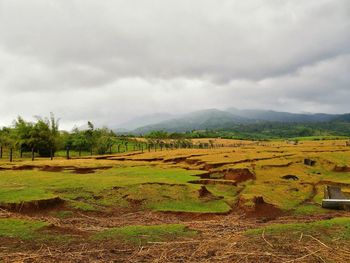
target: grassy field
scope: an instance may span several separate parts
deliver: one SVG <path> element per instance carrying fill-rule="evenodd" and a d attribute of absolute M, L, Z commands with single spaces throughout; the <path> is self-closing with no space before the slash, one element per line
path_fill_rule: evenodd
<path fill-rule="evenodd" d="M 279 262 L 301 258 L 307 262 L 342 262 L 346 256 L 343 247 L 349 245 L 349 212 L 328 210 L 321 207 L 325 185 L 340 185 L 345 194 L 350 193 L 350 149 L 343 140 L 302 140 L 296 145 L 282 141 L 259 142 L 215 139 L 214 145 L 222 145 L 211 149 L 183 149 L 143 152 L 138 151 L 102 156 L 85 156 L 68 160 L 59 157 L 52 160 L 41 158 L 34 161 L 23 159 L 11 163 L 4 159 L 0 160 L 0 242 L 5 245 L 0 248 L 0 261 L 19 261 L 27 257 L 34 262 L 42 262 L 45 253 L 39 248 L 46 245 L 50 252 L 46 262 L 56 262 L 65 250 L 71 251 L 67 260 L 73 262 L 79 260 L 89 261 L 99 255 L 102 261 L 114 260 L 123 261 L 150 261 L 155 260 L 172 261 L 206 261 L 205 255 L 213 261 L 238 260 L 246 249 L 261 252 L 247 255 L 247 262 L 259 261 Z M 289 251 L 286 246 L 269 245 L 266 237 L 276 242 L 290 242 L 301 239 L 298 250 Z M 336 257 L 328 252 L 328 248 L 337 249 L 341 249 Z M 310 235 L 312 240 L 311 252 L 307 252 L 305 242 L 310 242 Z M 315 161 L 314 166 L 304 165 L 305 158 Z M 229 242 L 243 245 L 236 247 L 226 247 Z M 199 139 L 203 144 L 210 139 Z M 157 249 L 162 253 L 153 253 Z M 221 252 L 215 252 L 219 247 Z M 228 243 L 222 244 L 225 239 Z"/>

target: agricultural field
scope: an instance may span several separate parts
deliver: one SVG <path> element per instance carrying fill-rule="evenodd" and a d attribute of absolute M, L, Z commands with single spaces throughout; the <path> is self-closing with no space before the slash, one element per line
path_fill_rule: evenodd
<path fill-rule="evenodd" d="M 131 151 L 124 153 L 99 156 L 78 156 L 67 160 L 63 158 L 16 159 L 12 163 L 0 158 L 0 262 L 316 262 L 347 262 L 350 257 L 350 213 L 345 210 L 329 210 L 321 207 L 325 185 L 341 186 L 344 193 L 350 197 L 350 149 L 345 140 L 325 140 L 313 141 L 303 140 L 296 144 L 283 141 L 258 142 L 221 139 L 197 139 L 194 143 L 207 143 L 216 147 L 205 149 L 180 149 L 149 151 Z"/>

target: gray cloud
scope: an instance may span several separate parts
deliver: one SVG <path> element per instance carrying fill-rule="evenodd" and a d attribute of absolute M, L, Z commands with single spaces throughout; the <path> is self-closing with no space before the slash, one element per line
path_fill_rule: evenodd
<path fill-rule="evenodd" d="M 346 0 L 285 0 L 220 1 L 212 0 L 136 0 L 125 1 L 69 0 L 0 0 L 0 125 L 6 124 L 18 114 L 28 117 L 53 111 L 62 118 L 63 127 L 68 127 L 74 123 L 81 123 L 89 119 L 101 124 L 119 123 L 137 115 L 156 112 L 181 112 L 212 107 L 223 108 L 232 106 L 247 108 L 269 108 L 278 110 L 303 111 L 346 112 L 350 111 L 347 100 L 350 94 L 350 78 L 348 73 L 350 68 L 350 2 Z"/>

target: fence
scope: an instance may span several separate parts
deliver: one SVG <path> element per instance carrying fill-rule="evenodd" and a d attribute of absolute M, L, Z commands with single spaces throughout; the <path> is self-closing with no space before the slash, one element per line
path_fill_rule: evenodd
<path fill-rule="evenodd" d="M 75 158 L 100 155 L 111 154 L 123 153 L 135 151 L 145 152 L 169 150 L 182 149 L 211 149 L 223 147 L 238 147 L 243 145 L 238 144 L 228 145 L 221 144 L 203 143 L 197 143 L 197 144 L 186 142 L 151 142 L 153 143 L 145 142 L 138 142 L 133 141 L 129 142 L 124 142 L 111 145 L 108 150 L 103 153 L 99 153 L 96 148 L 91 148 L 89 151 L 85 150 L 79 150 L 69 147 L 55 151 L 52 148 L 50 151 L 50 156 L 46 156 L 46 158 L 50 158 L 52 160 L 56 157 L 64 158 L 68 159 Z M 38 158 L 41 158 L 40 154 L 33 148 L 29 151 L 25 151 L 21 149 L 18 149 L 0 146 L 0 160 L 8 160 L 11 162 L 17 159 L 30 159 L 33 161 Z"/>

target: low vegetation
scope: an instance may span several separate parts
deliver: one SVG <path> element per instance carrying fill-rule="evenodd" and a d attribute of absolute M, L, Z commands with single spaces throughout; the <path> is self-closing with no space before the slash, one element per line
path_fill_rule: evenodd
<path fill-rule="evenodd" d="M 350 240 L 350 218 L 332 218 L 334 219 L 316 221 L 309 223 L 302 223 L 280 224 L 274 224 L 261 228 L 246 230 L 245 234 L 249 236 L 252 235 L 259 235 L 259 236 L 263 233 L 266 235 L 272 235 L 276 236 L 281 235 L 286 235 L 286 234 L 292 238 L 299 239 L 301 235 L 311 235 L 316 236 L 326 242 L 328 242 L 335 239 L 340 240 Z"/>
<path fill-rule="evenodd" d="M 145 261 L 166 257 L 171 261 L 189 260 L 193 256 L 195 261 L 203 261 L 206 257 L 219 259 L 234 253 L 245 253 L 251 249 L 260 253 L 255 259 L 263 257 L 272 262 L 281 262 L 281 258 L 292 260 L 306 255 L 304 243 L 313 240 L 311 251 L 323 258 L 336 259 L 322 250 L 318 250 L 313 246 L 349 245 L 349 213 L 345 211 L 332 211 L 321 207 L 325 185 L 340 185 L 346 196 L 350 191 L 349 170 L 350 150 L 346 140 L 317 140 L 293 142 L 280 140 L 268 142 L 246 141 L 223 139 L 198 139 L 190 141 L 194 144 L 208 144 L 208 148 L 167 149 L 114 154 L 67 159 L 58 157 L 53 160 L 46 158 L 38 158 L 33 161 L 26 159 L 11 162 L 0 158 L 0 240 L 8 242 L 0 251 L 0 257 L 6 261 L 10 256 L 20 261 L 24 256 L 33 255 L 40 262 L 45 254 L 40 248 L 44 244 L 50 247 L 50 261 L 56 261 L 66 249 L 71 261 L 82 259 L 87 260 L 101 256 L 106 262 L 111 258 L 129 262 L 131 258 Z M 287 244 L 299 239 L 304 236 L 293 251 Z M 334 262 L 341 262 L 345 256 L 340 253 L 338 258 Z M 273 242 L 267 246 L 271 251 L 266 251 L 266 242 Z M 14 247 L 20 239 L 19 248 Z"/>

